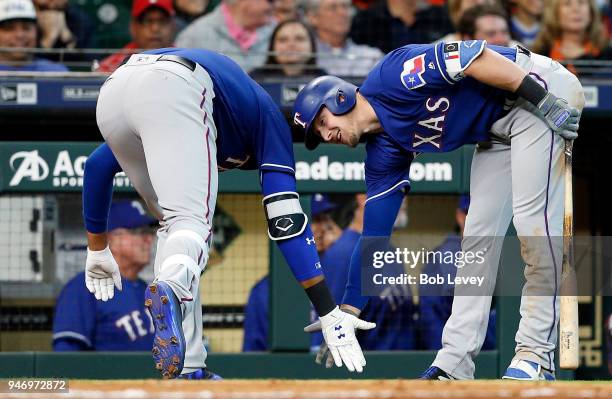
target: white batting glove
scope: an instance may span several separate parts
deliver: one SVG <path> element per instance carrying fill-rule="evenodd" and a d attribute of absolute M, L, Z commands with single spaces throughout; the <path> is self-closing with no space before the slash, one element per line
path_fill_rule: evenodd
<path fill-rule="evenodd" d="M 355 329 L 369 330 L 376 327 L 376 323 L 367 322 L 340 310 L 337 306 L 332 312 L 320 317 L 320 328 L 330 352 L 337 367 L 341 367 L 343 363 L 349 371 L 353 371 L 362 372 L 366 362 L 363 353 L 355 335 Z M 316 328 L 311 330 L 311 325 L 305 328 L 305 331 L 315 331 Z M 323 353 L 318 361 L 322 361 Z"/>
<path fill-rule="evenodd" d="M 85 272 L 85 281 L 87 289 L 99 300 L 106 301 L 113 298 L 114 294 L 114 285 L 118 290 L 122 290 L 121 278 L 118 266 L 108 246 L 104 250 L 98 251 L 92 251 L 87 248 L 87 254 Z"/>

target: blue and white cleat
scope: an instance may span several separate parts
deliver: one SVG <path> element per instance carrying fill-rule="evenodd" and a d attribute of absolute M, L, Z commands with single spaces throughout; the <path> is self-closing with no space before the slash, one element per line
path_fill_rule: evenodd
<path fill-rule="evenodd" d="M 454 378 L 441 369 L 435 366 L 430 366 L 419 378 L 419 379 L 424 380 L 453 380 L 456 378 Z"/>
<path fill-rule="evenodd" d="M 510 380 L 529 381 L 555 381 L 555 377 L 553 373 L 535 362 L 524 360 L 513 360 L 503 376 L 502 379 Z"/>
<path fill-rule="evenodd" d="M 160 371 L 164 379 L 173 379 L 180 375 L 183 368 L 186 349 L 186 345 L 182 327 L 182 313 L 179 301 L 170 287 L 166 282 L 155 282 L 148 286 L 145 295 L 145 305 L 148 309 L 154 322 L 155 330 L 152 352 L 155 364 L 155 368 Z"/>
<path fill-rule="evenodd" d="M 177 377 L 178 379 L 201 380 L 223 380 L 223 378 L 217 374 L 211 371 L 205 367 L 194 372 L 185 374 L 182 374 Z"/>

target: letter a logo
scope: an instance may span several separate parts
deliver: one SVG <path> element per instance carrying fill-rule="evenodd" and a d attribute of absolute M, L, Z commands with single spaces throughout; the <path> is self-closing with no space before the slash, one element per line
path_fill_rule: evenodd
<path fill-rule="evenodd" d="M 13 177 L 9 183 L 10 187 L 19 185 L 22 179 L 26 177 L 35 182 L 43 180 L 48 177 L 49 171 L 48 165 L 45 160 L 38 155 L 38 150 L 27 152 L 29 151 L 24 151 L 18 152 L 12 155 L 9 161 L 12 170 L 16 170 L 14 164 L 16 160 L 21 159 L 22 160 Z"/>

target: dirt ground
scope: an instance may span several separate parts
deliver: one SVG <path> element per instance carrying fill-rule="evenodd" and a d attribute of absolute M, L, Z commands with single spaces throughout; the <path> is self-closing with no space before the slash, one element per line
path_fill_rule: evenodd
<path fill-rule="evenodd" d="M 612 382 L 573 382 L 533 383 L 496 381 L 461 381 L 437 382 L 406 380 L 229 380 L 216 382 L 202 381 L 122 380 L 96 381 L 72 380 L 69 387 L 70 393 L 56 394 L 0 393 L 0 398 L 46 398 L 113 399 L 118 398 L 141 399 L 305 399 L 391 399 L 417 398 L 432 399 L 473 398 L 477 399 L 498 398 L 556 399 L 577 398 L 612 398 Z"/>

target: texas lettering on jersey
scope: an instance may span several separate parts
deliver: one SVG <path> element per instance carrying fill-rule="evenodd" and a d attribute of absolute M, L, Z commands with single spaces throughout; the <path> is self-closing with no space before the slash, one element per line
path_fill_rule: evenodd
<path fill-rule="evenodd" d="M 140 310 L 134 310 L 118 318 L 115 322 L 115 326 L 118 328 L 123 329 L 130 341 L 134 342 L 137 338 L 146 336 L 155 332 L 155 330 L 152 318 L 148 311 L 141 312 L 147 315 L 143 318 Z"/>
<path fill-rule="evenodd" d="M 413 133 L 413 143 L 412 148 L 417 149 L 422 145 L 429 144 L 440 150 L 441 146 L 441 142 L 444 132 L 446 115 L 450 107 L 450 100 L 446 97 L 429 97 L 425 102 L 424 106 L 430 113 L 431 117 L 418 121 L 414 132 Z"/>

